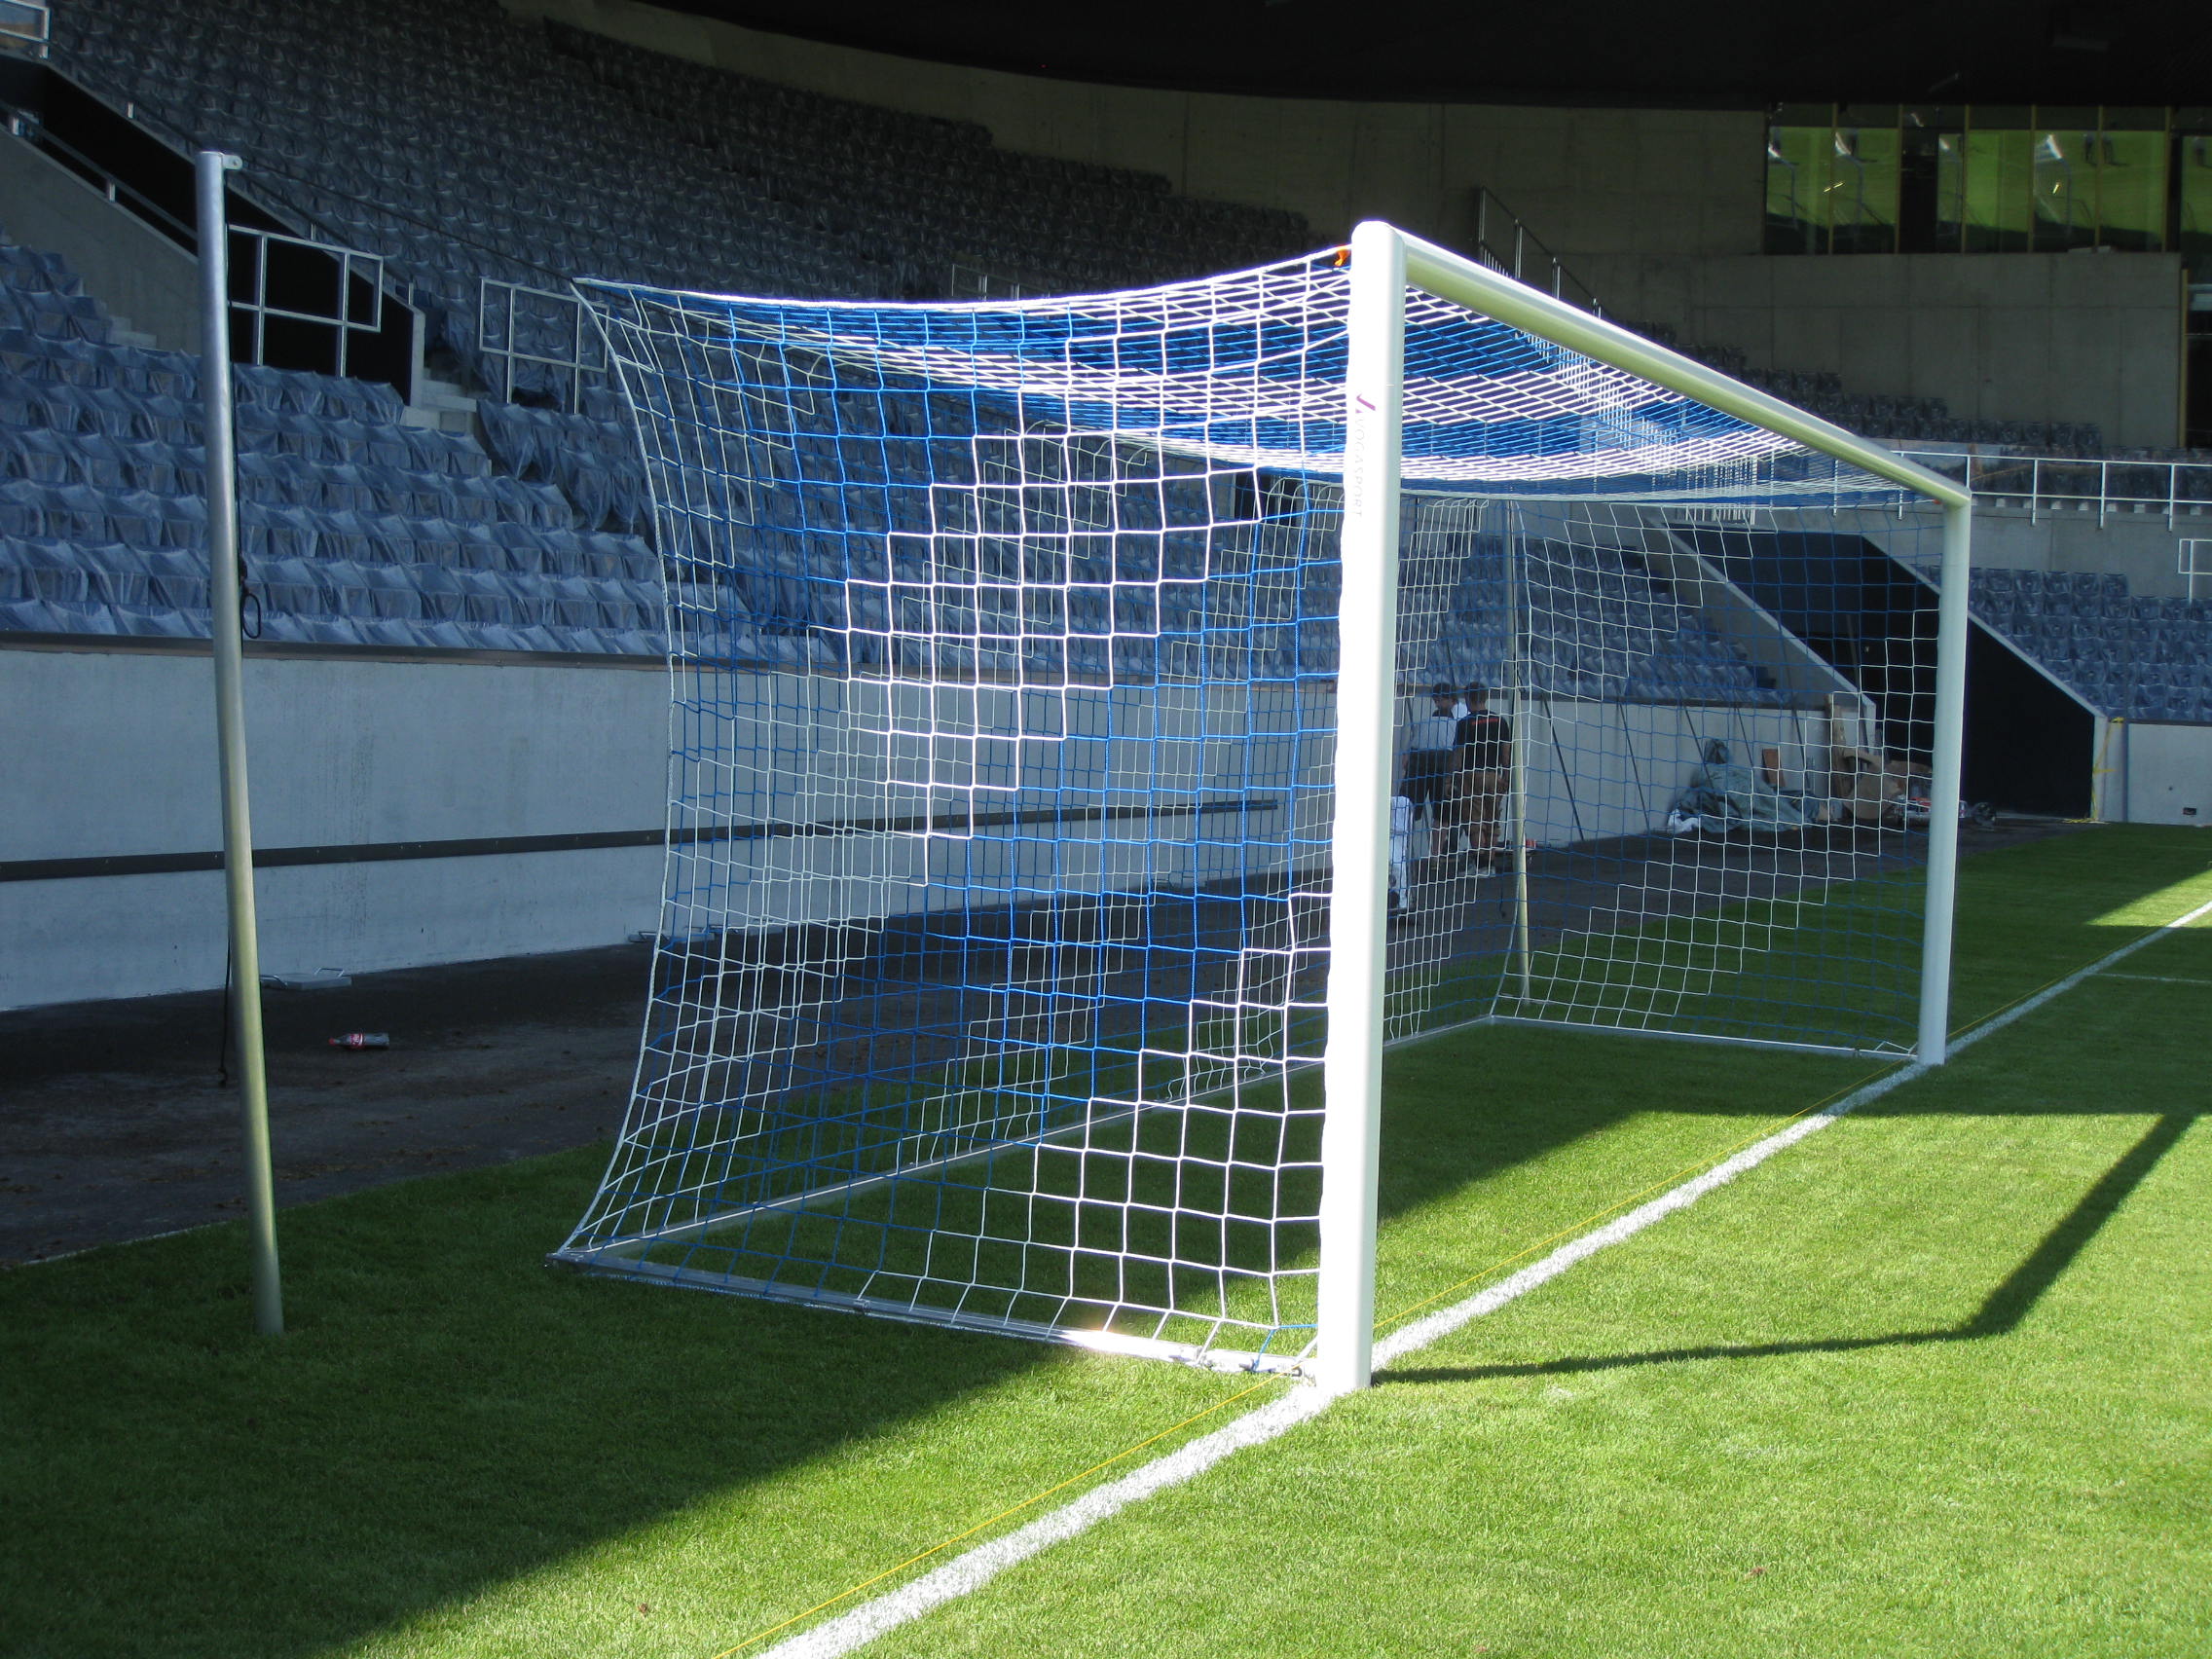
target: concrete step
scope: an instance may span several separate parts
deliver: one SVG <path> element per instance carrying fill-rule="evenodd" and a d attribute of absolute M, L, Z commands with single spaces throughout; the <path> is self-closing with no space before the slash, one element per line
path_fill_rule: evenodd
<path fill-rule="evenodd" d="M 402 416 L 402 424 L 460 433 L 474 433 L 476 422 L 476 399 L 457 384 L 428 376 L 422 376 L 417 380 L 414 399 Z"/>
<path fill-rule="evenodd" d="M 473 409 L 463 410 L 424 406 L 418 404 L 403 409 L 400 419 L 400 425 L 470 435 L 476 430 Z"/>
<path fill-rule="evenodd" d="M 415 401 L 420 406 L 474 411 L 476 398 L 457 384 L 424 375 L 418 380 Z"/>

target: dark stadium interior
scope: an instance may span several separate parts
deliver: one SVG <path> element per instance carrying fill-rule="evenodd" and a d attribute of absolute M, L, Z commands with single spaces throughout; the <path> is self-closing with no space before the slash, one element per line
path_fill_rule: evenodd
<path fill-rule="evenodd" d="M 1934 7 L 1885 0 L 1841 11 L 1730 0 L 1654 12 L 1623 0 L 1565 8 L 1415 0 L 1349 8 L 1320 0 L 1207 0 L 1176 6 L 1146 0 L 1114 8 L 1112 28 L 1082 9 L 1038 7 L 1015 0 L 918 7 L 890 0 L 673 0 L 677 9 L 755 27 L 906 55 L 1120 84 L 1330 97 L 1401 97 L 1757 107 L 1774 100 L 2037 103 L 2202 103 L 2212 57 L 2212 27 L 2195 9 L 2138 0 L 2084 5 L 1964 0 Z"/>

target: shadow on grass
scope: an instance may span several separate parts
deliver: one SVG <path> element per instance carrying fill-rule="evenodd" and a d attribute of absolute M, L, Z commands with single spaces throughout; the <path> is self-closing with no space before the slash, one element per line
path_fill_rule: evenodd
<path fill-rule="evenodd" d="M 588 1196 L 605 1153 L 591 1151 L 393 1186 L 287 1214 L 283 1232 L 293 1334 L 274 1344 L 245 1336 L 243 1251 L 235 1226 L 0 1275 L 0 1445 L 12 1526 L 0 1567 L 6 1648 L 43 1658 L 131 1652 L 301 1659 L 372 1638 L 677 1515 L 924 1422 L 1053 1363 L 1053 1351 L 1027 1344 L 550 1273 L 537 1264 Z M 1382 1208 L 1401 1215 L 1645 1112 L 1772 1117 L 1863 1075 L 1864 1064 L 1813 1055 L 1605 1041 L 1596 1033 L 1517 1029 L 1403 1049 L 1388 1059 Z M 2201 843 L 2181 830 L 2131 862 L 2104 856 L 2101 833 L 1992 855 L 1968 878 L 1962 1014 L 1984 1013 L 2122 941 L 2094 918 L 2202 868 Z M 1578 1359 L 1461 1372 L 1392 1373 L 1393 1382 L 1979 1338 L 2015 1325 L 2188 1122 L 2166 1118 L 1962 1327 L 1876 1339 Z M 1154 1424 L 1210 1382 L 1137 1362 L 1099 1391 Z M 1057 1473 L 1105 1414 L 1048 1402 L 1027 1435 Z M 924 1503 L 950 1478 L 924 1457 L 903 1463 L 863 1500 L 874 1516 Z M 983 1459 L 954 1425 L 914 1442 L 926 1454 Z M 867 1530 L 807 1544 L 817 1562 Z M 786 1527 L 821 1525 L 795 1496 Z"/>
<path fill-rule="evenodd" d="M 1680 1362 L 1755 1359 L 1980 1340 L 2011 1333 L 2073 1264 L 2082 1251 L 2196 1119 L 2193 1114 L 2170 1114 L 2157 1118 L 2146 1134 L 2102 1176 L 2010 1273 L 1990 1291 L 1973 1314 L 1952 1327 L 1853 1338 L 1817 1339 L 1751 1345 L 1714 1345 L 1604 1356 L 1568 1356 L 1541 1362 L 1392 1370 L 1378 1377 L 1386 1385 L 1586 1373 Z"/>
<path fill-rule="evenodd" d="M 283 1229 L 290 1330 L 276 1341 L 247 1335 L 240 1230 L 228 1226 L 0 1275 L 0 1412 L 10 1541 L 0 1556 L 0 1649 L 12 1654 L 308 1655 L 341 1648 L 684 1510 L 907 1426 L 1047 1362 L 1051 1350 L 1019 1343 L 591 1280 L 539 1266 L 605 1155 L 590 1151 L 402 1184 L 289 1213 Z M 965 1463 L 986 1455 L 948 1433 L 939 1451 Z"/>

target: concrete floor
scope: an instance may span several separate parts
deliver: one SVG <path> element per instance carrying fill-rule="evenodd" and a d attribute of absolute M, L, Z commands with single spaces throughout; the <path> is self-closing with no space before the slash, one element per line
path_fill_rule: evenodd
<path fill-rule="evenodd" d="M 347 989 L 265 993 L 272 1137 L 278 1202 L 302 1203 L 425 1172 L 480 1165 L 588 1144 L 617 1129 L 636 1060 L 650 957 L 646 945 L 364 976 Z M 238 1091 L 217 1082 L 221 998 L 203 993 L 0 1014 L 0 1265 L 21 1264 L 100 1244 L 202 1225 L 241 1211 Z M 328 1037 L 362 1030 L 389 1033 L 390 1050 L 332 1051 Z"/>
<path fill-rule="evenodd" d="M 278 1202 L 306 1202 L 428 1172 L 477 1166 L 590 1144 L 616 1132 L 629 1094 L 651 966 L 648 946 L 624 947 L 367 975 L 346 989 L 265 993 L 273 1139 Z M 98 1245 L 203 1225 L 241 1212 L 237 1090 L 218 1082 L 219 996 L 200 994 L 0 1013 L 0 1267 L 21 1265 Z M 1653 888 L 1641 869 L 1664 863 L 1682 903 L 1693 909 L 1805 880 L 1822 861 L 1787 848 L 1748 865 L 1739 848 L 1708 864 L 1730 879 L 1681 881 L 1688 847 L 1653 841 L 1642 857 L 1627 842 L 1606 850 L 1620 862 L 1604 880 L 1569 880 L 1540 858 L 1532 872 L 1537 942 L 1636 892 L 1648 914 Z M 1481 954 L 1503 947 L 1505 918 L 1487 893 L 1448 907 L 1451 955 Z M 2066 831 L 2066 825 L 2035 822 L 1963 833 L 1969 853 Z M 389 1033 L 390 1049 L 353 1052 L 328 1048 L 330 1036 L 361 1030 Z M 1397 952 L 1407 952 L 1419 927 L 1399 931 Z"/>

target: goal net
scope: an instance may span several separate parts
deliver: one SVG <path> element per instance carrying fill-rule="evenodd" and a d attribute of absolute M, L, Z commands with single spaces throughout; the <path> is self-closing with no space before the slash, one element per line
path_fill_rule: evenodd
<path fill-rule="evenodd" d="M 1130 293 L 972 305 L 858 305 L 729 298 L 584 283 L 639 424 L 666 570 L 674 675 L 668 880 L 634 1099 L 598 1195 L 556 1261 L 678 1284 L 1247 1367 L 1305 1367 L 1336 1341 L 1361 1378 L 1360 1300 L 1325 1290 L 1371 1275 L 1376 1051 L 1448 1027 L 1514 1020 L 1904 1055 L 1924 1037 L 1930 802 L 1946 812 L 1937 733 L 1936 518 L 1913 469 L 1680 359 L 1389 232 L 1465 283 L 1402 283 L 1362 250 Z"/>

